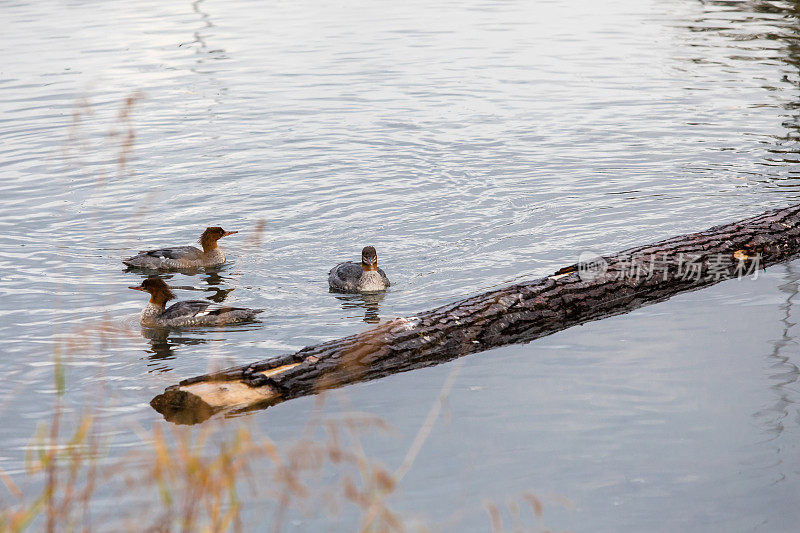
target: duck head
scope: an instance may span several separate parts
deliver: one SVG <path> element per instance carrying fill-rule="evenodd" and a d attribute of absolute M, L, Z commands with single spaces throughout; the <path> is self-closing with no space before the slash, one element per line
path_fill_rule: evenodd
<path fill-rule="evenodd" d="M 219 227 L 207 227 L 200 237 L 199 242 L 203 248 L 203 252 L 209 252 L 217 247 L 217 241 L 223 237 L 238 233 L 238 231 L 226 231 Z"/>
<path fill-rule="evenodd" d="M 377 258 L 377 254 L 375 248 L 371 246 L 365 246 L 362 251 L 362 270 L 366 272 L 369 271 L 377 271 L 378 266 Z"/>
<path fill-rule="evenodd" d="M 175 298 L 174 294 L 166 283 L 160 278 L 154 277 L 143 280 L 140 286 L 129 286 L 130 289 L 146 292 L 150 294 L 150 303 L 163 308 L 168 301 Z"/>

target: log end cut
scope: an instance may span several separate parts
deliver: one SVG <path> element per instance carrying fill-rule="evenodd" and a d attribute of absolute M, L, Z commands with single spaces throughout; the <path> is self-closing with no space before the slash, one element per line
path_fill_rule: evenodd
<path fill-rule="evenodd" d="M 225 381 L 215 382 L 203 382 L 169 388 L 151 400 L 150 405 L 167 420 L 174 423 L 190 425 L 205 421 L 213 415 L 221 411 L 246 410 L 255 406 L 264 407 L 280 402 L 280 396 L 275 390 L 268 386 L 253 388 L 242 382 L 232 381 Z"/>
<path fill-rule="evenodd" d="M 199 423 L 204 421 L 211 417 L 214 413 L 214 409 L 198 396 L 187 391 L 178 389 L 170 389 L 155 397 L 150 401 L 150 406 L 158 412 L 163 415 L 166 420 L 178 424 L 190 425 Z"/>

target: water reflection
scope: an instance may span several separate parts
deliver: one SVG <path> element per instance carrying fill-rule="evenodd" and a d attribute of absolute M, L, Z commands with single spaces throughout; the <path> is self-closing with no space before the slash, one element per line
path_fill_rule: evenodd
<path fill-rule="evenodd" d="M 772 135 L 774 146 L 765 148 L 767 153 L 759 164 L 778 168 L 770 172 L 765 179 L 780 187 L 794 187 L 799 185 L 800 171 L 785 164 L 800 163 L 800 102 L 794 89 L 800 82 L 800 2 L 739 2 L 720 0 L 708 0 L 702 2 L 705 8 L 703 15 L 692 21 L 687 27 L 692 32 L 713 32 L 730 39 L 730 47 L 734 50 L 726 57 L 732 65 L 744 61 L 753 61 L 782 65 L 774 79 L 760 78 L 761 88 L 770 92 L 773 97 L 789 95 L 789 99 L 777 104 L 773 98 L 765 98 L 763 107 L 779 106 L 785 110 L 781 125 L 785 130 L 782 134 Z"/>
<path fill-rule="evenodd" d="M 124 270 L 125 273 L 137 273 L 145 277 L 160 277 L 173 289 L 211 293 L 203 297 L 218 304 L 223 303 L 234 288 L 224 288 L 223 286 L 231 280 L 231 277 L 223 274 L 224 267 L 217 267 L 175 271 L 171 272 L 154 271 L 133 267 L 129 267 Z M 202 273 L 201 279 L 207 286 L 181 285 L 170 283 L 170 280 L 174 280 L 178 274 L 189 276 L 197 275 Z"/>
<path fill-rule="evenodd" d="M 150 348 L 146 351 L 149 355 L 147 356 L 148 362 L 148 372 L 165 372 L 173 370 L 172 366 L 166 362 L 176 358 L 176 349 L 181 346 L 188 346 L 204 344 L 209 340 L 193 332 L 189 332 L 178 330 L 172 330 L 164 328 L 142 328 L 142 336 L 149 340 Z"/>
<path fill-rule="evenodd" d="M 378 292 L 374 293 L 369 293 L 347 294 L 336 293 L 336 297 L 341 303 L 342 310 L 349 311 L 363 309 L 364 313 L 363 321 L 367 323 L 374 324 L 379 323 L 380 319 L 379 314 L 380 308 L 380 304 L 385 297 L 385 292 Z"/>
<path fill-rule="evenodd" d="M 233 288 L 228 288 L 226 289 L 214 287 L 210 287 L 204 290 L 212 292 L 214 293 L 205 297 L 205 298 L 214 302 L 220 304 L 225 300 L 230 292 L 234 290 Z"/>
<path fill-rule="evenodd" d="M 212 59 L 225 59 L 225 49 L 209 49 L 204 35 L 204 31 L 214 27 L 209 14 L 200 8 L 204 0 L 196 0 L 191 3 L 193 12 L 200 16 L 203 26 L 199 29 L 193 32 L 193 40 L 188 42 L 180 43 L 180 47 L 195 45 L 195 53 L 199 56 L 196 63 L 203 63 L 206 56 Z"/>
<path fill-rule="evenodd" d="M 234 289 L 233 287 L 227 288 L 223 287 L 227 282 L 231 280 L 231 276 L 223 275 L 221 268 L 205 269 L 204 274 L 201 279 L 208 286 L 181 286 L 177 285 L 173 288 L 191 291 L 197 291 L 211 293 L 203 297 L 218 304 L 223 303 Z"/>
<path fill-rule="evenodd" d="M 792 360 L 792 356 L 796 354 L 798 341 L 791 329 L 795 324 L 792 320 L 792 308 L 794 300 L 800 291 L 800 272 L 796 272 L 793 267 L 793 263 L 789 263 L 786 267 L 785 283 L 780 286 L 779 290 L 786 295 L 785 302 L 780 307 L 782 314 L 782 336 L 773 343 L 773 350 L 767 357 L 769 378 L 774 383 L 770 388 L 775 398 L 772 404 L 755 413 L 754 417 L 761 420 L 761 424 L 768 440 L 776 440 L 782 435 L 785 429 L 784 423 L 791 414 L 797 410 L 793 407 L 797 404 L 795 386 L 800 376 L 800 368 Z M 786 473 L 782 472 L 776 482 L 780 481 L 785 478 Z M 777 451 L 779 455 L 784 447 L 779 445 Z"/>
<path fill-rule="evenodd" d="M 185 270 L 181 271 L 177 270 L 171 271 L 165 271 L 155 270 L 131 266 L 125 266 L 122 270 L 123 273 L 128 274 L 137 274 L 145 278 L 150 277 L 162 277 L 165 281 L 174 277 L 176 273 L 183 273 L 187 275 L 193 275 L 198 271 L 192 270 Z"/>

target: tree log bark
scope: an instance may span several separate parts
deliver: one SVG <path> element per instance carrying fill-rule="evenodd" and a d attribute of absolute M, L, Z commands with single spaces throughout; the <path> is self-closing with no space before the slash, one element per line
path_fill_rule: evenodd
<path fill-rule="evenodd" d="M 409 317 L 394 319 L 364 332 L 301 349 L 297 352 L 184 380 L 153 399 L 150 405 L 169 420 L 179 423 L 197 423 L 220 411 L 228 412 L 262 408 L 286 400 L 328 389 L 446 362 L 462 356 L 513 343 L 525 343 L 578 324 L 628 312 L 636 308 L 729 279 L 755 274 L 759 269 L 791 259 L 800 252 L 800 204 L 696 233 L 683 235 L 566 267 L 547 277 L 510 285 Z"/>

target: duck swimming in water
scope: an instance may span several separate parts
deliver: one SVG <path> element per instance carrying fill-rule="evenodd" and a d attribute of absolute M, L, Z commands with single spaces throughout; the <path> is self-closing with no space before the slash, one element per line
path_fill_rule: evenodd
<path fill-rule="evenodd" d="M 202 250 L 192 246 L 174 247 L 144 251 L 140 251 L 137 255 L 127 258 L 122 261 L 127 266 L 145 269 L 158 270 L 177 270 L 216 266 L 222 264 L 226 260 L 224 252 L 216 243 L 220 238 L 238 233 L 238 231 L 226 231 L 219 227 L 208 227 L 202 234 L 199 240 Z"/>
<path fill-rule="evenodd" d="M 167 284 L 161 278 L 147 278 L 138 286 L 128 287 L 132 289 L 150 293 L 150 299 L 141 314 L 141 324 L 148 327 L 180 327 L 217 326 L 254 320 L 256 315 L 264 310 L 219 306 L 207 301 L 197 300 L 180 301 L 167 308 L 166 303 L 175 297 Z"/>
<path fill-rule="evenodd" d="M 377 254 L 375 248 L 371 246 L 363 247 L 361 266 L 350 261 L 341 263 L 332 268 L 329 273 L 329 285 L 331 289 L 344 292 L 369 292 L 382 291 L 390 286 L 390 282 L 384 271 L 377 266 Z"/>

